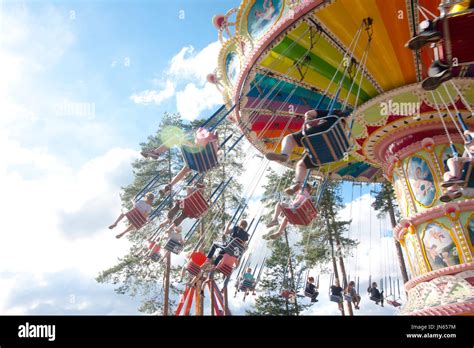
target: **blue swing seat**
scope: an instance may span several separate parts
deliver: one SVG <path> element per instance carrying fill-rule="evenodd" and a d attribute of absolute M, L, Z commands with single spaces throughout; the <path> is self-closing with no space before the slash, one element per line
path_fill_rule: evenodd
<path fill-rule="evenodd" d="M 238 258 L 245 252 L 245 247 L 244 242 L 243 242 L 238 238 L 233 238 L 226 246 L 224 250 L 225 253 Z"/>
<path fill-rule="evenodd" d="M 244 279 L 241 284 L 240 287 L 240 289 L 241 291 L 252 290 L 254 286 L 254 281 L 249 279 Z"/>
<path fill-rule="evenodd" d="M 330 295 L 330 301 L 338 303 L 342 303 L 343 301 L 343 300 L 342 296 L 332 295 Z"/>
<path fill-rule="evenodd" d="M 219 164 L 218 159 L 216 148 L 211 141 L 207 145 L 203 147 L 183 145 L 181 148 L 183 156 L 187 166 L 191 169 L 200 173 L 204 173 L 215 167 Z"/>
<path fill-rule="evenodd" d="M 164 247 L 164 249 L 165 249 L 175 254 L 179 254 L 183 249 L 184 247 L 185 246 L 178 241 L 177 241 L 171 238 L 169 238 L 166 243 Z"/>
<path fill-rule="evenodd" d="M 306 134 L 303 126 L 303 136 L 301 141 L 312 163 L 318 167 L 325 164 L 338 161 L 342 159 L 350 146 L 343 124 L 343 118 L 333 115 L 323 117 L 319 119 L 328 121 L 331 119 L 337 118 L 334 124 L 327 130 L 313 134 Z"/>

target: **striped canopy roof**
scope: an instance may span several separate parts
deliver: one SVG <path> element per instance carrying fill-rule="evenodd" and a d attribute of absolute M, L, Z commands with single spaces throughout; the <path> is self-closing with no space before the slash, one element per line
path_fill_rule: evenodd
<path fill-rule="evenodd" d="M 251 142 L 262 152 L 278 150 L 283 136 L 301 129 L 304 113 L 312 108 L 326 109 L 337 94 L 334 107 L 339 110 L 346 104 L 349 111 L 388 91 L 418 82 L 427 76 L 427 70 L 433 58 L 433 48 L 424 48 L 418 53 L 405 48 L 405 43 L 412 37 L 414 30 L 423 18 L 417 9 L 418 5 L 428 13 L 439 15 L 438 0 L 316 0 L 310 1 L 278 0 L 244 0 L 237 11 L 235 34 L 224 43 L 219 56 L 218 74 L 225 99 L 229 105 L 237 104 L 234 119 Z M 321 169 L 334 177 L 362 181 L 378 181 L 382 179 L 380 165 L 366 160 L 360 151 L 353 151 L 346 160 L 326 165 Z M 455 75 L 472 76 L 473 70 L 470 66 L 463 66 L 455 69 Z M 351 43 L 362 25 L 361 35 L 355 46 L 353 60 L 349 60 Z M 354 129 L 361 134 L 367 125 L 362 117 L 355 120 Z M 365 67 L 361 64 L 370 33 L 371 42 Z M 367 32 L 362 24 L 366 18 L 372 19 L 372 27 Z M 293 162 L 302 156 L 303 148 L 298 148 L 292 157 Z M 379 116 L 373 123 L 382 122 L 390 122 L 390 118 Z M 334 76 L 336 83 L 327 88 Z M 364 144 L 364 139 L 358 139 L 356 144 Z M 347 66 L 348 73 L 341 79 Z"/>

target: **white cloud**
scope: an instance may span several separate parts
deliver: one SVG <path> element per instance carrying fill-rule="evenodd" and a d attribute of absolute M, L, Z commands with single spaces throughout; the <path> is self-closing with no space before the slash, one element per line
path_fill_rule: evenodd
<path fill-rule="evenodd" d="M 24 52 L 21 62 L 24 68 L 42 70 L 60 61 L 65 52 L 75 42 L 75 37 L 69 29 L 67 17 L 59 10 L 52 6 L 45 6 L 42 10 L 41 16 L 37 13 L 33 14 L 26 6 L 5 6 L 2 10 L 2 35 L 1 40 L 2 46 L 2 50 L 7 50 L 11 52 Z M 2 74 L 10 67 L 0 66 Z"/>
<path fill-rule="evenodd" d="M 43 15 L 33 15 L 26 6 L 3 6 L 1 17 L 0 56 L 0 102 L 2 114 L 0 120 L 1 124 L 6 125 L 19 121 L 31 122 L 37 120 L 37 114 L 25 105 L 39 102 L 34 98 L 41 90 L 32 82 L 36 74 L 45 70 L 59 62 L 65 51 L 75 42 L 75 37 L 69 29 L 63 15 L 53 7 L 45 7 Z"/>
<path fill-rule="evenodd" d="M 195 79 L 201 81 L 205 81 L 207 74 L 213 72 L 217 65 L 217 58 L 221 45 L 217 40 L 196 53 L 194 46 L 187 46 L 182 48 L 178 54 L 171 59 L 170 67 L 168 73 L 171 76 L 175 78 L 188 79 Z"/>
<path fill-rule="evenodd" d="M 94 279 L 77 271 L 77 269 L 66 269 L 60 272 L 52 273 L 46 273 L 40 277 L 32 273 L 25 273 L 14 275 L 3 275 L 2 283 L 13 285 L 16 291 L 9 293 L 4 302 L 9 304 L 7 308 L 0 308 L 2 314 L 9 315 L 62 315 L 81 314 L 85 315 L 100 314 L 138 314 L 139 300 L 128 297 L 110 296 L 113 289 L 112 285 L 97 286 Z M 0 293 L 0 302 L 2 298 Z"/>
<path fill-rule="evenodd" d="M 16 282 L 4 274 L 13 274 L 15 278 L 31 278 L 31 274 L 40 279 L 44 278 L 46 274 L 54 274 L 69 269 L 69 273 L 79 273 L 92 280 L 102 270 L 115 264 L 118 256 L 124 255 L 130 246 L 124 241 L 117 242 L 107 227 L 120 211 L 120 187 L 131 181 L 132 173 L 130 162 L 139 155 L 133 150 L 116 148 L 88 161 L 77 170 L 70 167 L 44 149 L 23 147 L 19 141 L 13 141 L 3 132 L 0 136 L 0 145 L 2 149 L 0 163 L 0 189 L 3 198 L 0 202 L 0 209 L 2 213 L 2 230 L 9 232 L 0 234 L 0 271 L 2 278 L 0 285 L 0 313 L 41 313 L 41 308 L 32 302 L 23 306 L 9 303 L 12 294 L 25 291 L 25 283 Z M 49 313 L 57 309 L 55 306 L 42 309 Z M 45 286 L 51 285 L 46 276 Z M 94 291 L 100 291 L 91 287 L 91 296 Z M 60 280 L 56 277 L 55 281 L 60 284 Z"/>
<path fill-rule="evenodd" d="M 178 92 L 176 96 L 177 109 L 184 119 L 192 120 L 196 119 L 203 111 L 211 108 L 223 103 L 222 97 L 215 87 L 215 86 L 206 82 L 203 88 L 198 88 L 193 82 L 186 85 L 184 90 Z"/>
<path fill-rule="evenodd" d="M 148 104 L 153 103 L 159 105 L 165 100 L 169 99 L 176 95 L 176 107 L 178 112 L 187 120 L 194 120 L 203 112 L 223 103 L 222 96 L 217 90 L 215 86 L 207 82 L 206 78 L 207 74 L 212 73 L 217 65 L 217 58 L 221 45 L 217 40 L 196 53 L 194 46 L 187 46 L 182 48 L 170 61 L 169 68 L 163 74 L 163 78 L 165 87 L 161 90 L 155 89 L 148 89 L 138 93 L 135 93 L 129 98 L 138 104 Z M 160 80 L 155 77 L 152 81 L 153 85 L 160 84 Z M 178 87 L 184 85 L 184 90 Z"/>
<path fill-rule="evenodd" d="M 174 96 L 175 92 L 175 86 L 172 81 L 168 80 L 166 84 L 165 88 L 159 91 L 155 90 L 146 90 L 139 93 L 134 94 L 129 98 L 138 104 L 147 104 L 154 103 L 158 105 L 164 101 Z"/>

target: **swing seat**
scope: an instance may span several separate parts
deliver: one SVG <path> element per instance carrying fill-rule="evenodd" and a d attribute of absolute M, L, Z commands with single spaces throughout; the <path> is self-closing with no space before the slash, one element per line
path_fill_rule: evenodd
<path fill-rule="evenodd" d="M 227 277 L 228 277 L 232 274 L 234 266 L 237 261 L 237 257 L 227 254 L 225 254 L 222 259 L 216 267 L 216 270 L 222 273 Z"/>
<path fill-rule="evenodd" d="M 239 258 L 245 251 L 245 247 L 244 242 L 243 242 L 238 238 L 233 238 L 226 246 L 224 250 L 225 253 L 234 257 Z"/>
<path fill-rule="evenodd" d="M 349 148 L 349 142 L 343 124 L 343 119 L 336 116 L 328 116 L 320 118 L 322 120 L 326 120 L 332 118 L 339 118 L 328 130 L 314 134 L 306 134 L 303 127 L 303 136 L 301 141 L 312 163 L 318 167 L 325 164 L 338 161 L 342 159 Z"/>
<path fill-rule="evenodd" d="M 181 149 L 187 167 L 199 173 L 204 173 L 217 166 L 218 164 L 217 147 L 212 143 L 215 141 L 211 141 L 204 146 L 193 146 L 183 145 Z"/>
<path fill-rule="evenodd" d="M 161 256 L 159 252 L 158 253 L 154 253 L 149 256 L 149 257 L 151 260 L 156 262 L 160 260 L 161 258 Z"/>
<path fill-rule="evenodd" d="M 188 196 L 183 199 L 180 203 L 180 207 L 185 215 L 190 218 L 199 218 L 202 214 L 206 212 L 209 206 L 202 193 L 199 189 L 193 192 Z"/>
<path fill-rule="evenodd" d="M 386 302 L 396 308 L 401 306 L 401 303 L 400 303 L 395 300 L 387 300 Z"/>
<path fill-rule="evenodd" d="M 244 279 L 241 284 L 240 289 L 242 291 L 252 290 L 254 286 L 254 281 L 249 279 Z"/>
<path fill-rule="evenodd" d="M 307 290 L 304 291 L 304 296 L 311 298 L 317 293 L 315 292 L 311 292 Z"/>
<path fill-rule="evenodd" d="M 382 300 L 382 298 L 380 298 L 371 296 L 368 298 L 372 301 L 377 302 L 381 302 Z"/>
<path fill-rule="evenodd" d="M 125 215 L 130 223 L 134 228 L 138 230 L 139 229 L 146 224 L 147 220 L 147 218 L 142 214 L 138 208 L 133 208 L 125 214 Z"/>
<path fill-rule="evenodd" d="M 464 181 L 463 187 L 468 188 L 474 188 L 474 178 L 472 164 L 473 163 L 467 162 L 463 164 L 461 179 L 462 180 Z"/>
<path fill-rule="evenodd" d="M 199 265 L 194 262 L 190 260 L 187 265 L 186 268 L 189 273 L 193 276 L 197 276 L 200 272 L 201 269 Z"/>
<path fill-rule="evenodd" d="M 150 242 L 149 246 L 148 247 L 148 254 L 151 255 L 155 254 L 160 252 L 161 248 L 160 244 L 159 244 L 156 242 Z"/>
<path fill-rule="evenodd" d="M 183 244 L 182 244 L 178 241 L 172 238 L 169 238 L 166 243 L 164 247 L 164 249 L 165 249 L 175 254 L 178 254 L 183 250 L 184 246 Z"/>
<path fill-rule="evenodd" d="M 291 224 L 301 226 L 308 226 L 313 220 L 317 216 L 317 212 L 316 208 L 310 199 L 306 199 L 298 208 L 282 207 L 283 213 Z"/>
<path fill-rule="evenodd" d="M 351 302 L 353 301 L 353 297 L 351 295 L 347 294 L 345 294 L 344 297 L 345 300 Z"/>
<path fill-rule="evenodd" d="M 330 295 L 330 300 L 331 302 L 342 303 L 343 301 L 343 300 L 342 296 L 332 295 Z"/>
<path fill-rule="evenodd" d="M 474 45 L 474 37 L 472 34 L 474 31 L 474 8 L 461 14 L 453 13 L 436 22 L 436 27 L 443 35 L 445 38 L 444 25 L 443 21 L 447 19 L 448 25 L 452 59 L 456 61 L 457 65 L 469 65 L 474 63 L 474 52 L 472 48 Z M 446 41 L 442 39 L 437 45 L 439 57 L 442 62 L 447 63 L 447 56 Z"/>
<path fill-rule="evenodd" d="M 338 303 L 342 303 L 343 301 L 343 300 L 342 296 L 332 295 L 330 295 L 330 301 L 333 302 Z"/>

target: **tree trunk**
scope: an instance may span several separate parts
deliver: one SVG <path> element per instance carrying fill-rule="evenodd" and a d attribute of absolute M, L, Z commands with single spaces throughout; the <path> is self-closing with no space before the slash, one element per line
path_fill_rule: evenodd
<path fill-rule="evenodd" d="M 334 251 L 334 243 L 331 231 L 329 231 L 329 240 L 331 251 L 331 256 L 333 267 L 335 284 L 336 286 L 340 286 L 339 273 L 338 271 L 336 257 Z M 341 315 L 344 316 L 345 316 L 344 308 L 342 305 Z M 332 285 L 331 283 L 330 287 Z"/>
<path fill-rule="evenodd" d="M 339 235 L 336 234 L 335 238 L 336 240 L 336 245 L 338 252 L 339 256 L 338 256 L 340 268 L 342 276 L 343 282 L 343 289 L 347 288 L 348 284 L 348 280 L 347 278 L 344 260 L 341 251 L 342 246 Z M 353 315 L 352 303 L 349 301 L 344 301 L 347 303 L 348 311 L 350 316 L 354 316 Z"/>
<path fill-rule="evenodd" d="M 402 249 L 400 243 L 394 238 L 395 247 L 397 254 L 399 264 L 403 281 L 405 283 L 407 283 L 409 279 L 406 267 L 405 261 L 404 261 Z M 388 212 L 389 214 L 392 227 L 393 229 L 396 225 L 396 221 L 394 209 L 392 203 L 390 199 L 388 199 Z"/>
<path fill-rule="evenodd" d="M 296 316 L 299 316 L 299 311 L 296 293 L 297 290 L 294 281 L 294 273 L 291 256 L 291 251 L 289 245 L 287 230 L 285 228 L 285 235 L 286 245 L 288 249 L 288 255 L 289 267 L 291 278 L 291 287 L 295 292 L 295 306 Z"/>
<path fill-rule="evenodd" d="M 170 273 L 171 255 L 169 252 L 165 259 L 166 261 L 165 280 L 164 299 L 163 312 L 163 316 L 168 316 L 169 314 L 169 297 L 170 277 Z"/>

